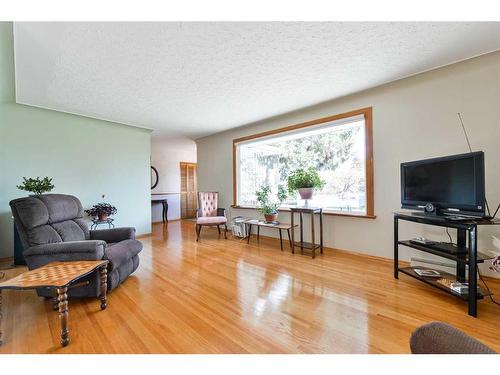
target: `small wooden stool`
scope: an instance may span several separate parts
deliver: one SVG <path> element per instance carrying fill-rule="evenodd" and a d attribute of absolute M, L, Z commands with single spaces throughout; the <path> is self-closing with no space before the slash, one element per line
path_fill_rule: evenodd
<path fill-rule="evenodd" d="M 100 297 L 102 310 L 106 309 L 107 305 L 107 268 L 108 260 L 101 260 L 97 261 L 52 262 L 33 270 L 25 272 L 9 280 L 0 283 L 0 345 L 3 343 L 1 326 L 2 320 L 2 289 L 8 289 L 27 290 L 31 289 L 44 288 L 52 289 L 58 294 L 54 299 L 54 309 L 57 305 L 61 324 L 61 346 L 67 346 L 69 342 L 68 317 L 68 312 L 67 289 L 74 283 L 83 277 L 99 269 L 101 278 L 101 293 Z"/>

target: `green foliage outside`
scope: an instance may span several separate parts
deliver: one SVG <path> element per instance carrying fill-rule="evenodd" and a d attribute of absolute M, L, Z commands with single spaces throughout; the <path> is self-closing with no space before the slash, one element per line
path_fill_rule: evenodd
<path fill-rule="evenodd" d="M 295 179 L 288 180 L 294 171 L 301 170 L 306 172 L 311 169 L 315 170 L 323 182 L 320 194 L 314 194 L 316 199 L 327 207 L 342 210 L 357 210 L 361 212 L 364 208 L 365 180 L 364 157 L 360 150 L 364 147 L 363 126 L 353 126 L 319 134 L 312 134 L 301 138 L 279 139 L 263 144 L 245 146 L 240 149 L 240 171 L 242 178 L 240 188 L 240 201 L 245 204 L 256 204 L 255 190 L 260 186 L 270 186 L 273 192 L 278 184 L 286 185 L 289 181 L 290 194 L 284 204 L 297 204 L 297 195 L 293 194 Z"/>

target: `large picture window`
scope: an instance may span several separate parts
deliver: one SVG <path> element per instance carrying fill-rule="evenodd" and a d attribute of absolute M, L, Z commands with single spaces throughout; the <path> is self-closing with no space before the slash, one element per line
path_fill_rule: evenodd
<path fill-rule="evenodd" d="M 255 207 L 257 204 L 255 192 L 265 185 L 270 186 L 272 191 L 276 192 L 280 184 L 286 186 L 288 175 L 296 169 L 314 167 L 326 183 L 323 189 L 315 192 L 313 199 L 308 202 L 310 205 L 323 207 L 326 213 L 332 213 L 373 217 L 373 173 L 371 108 L 361 110 L 308 122 L 234 140 L 234 205 L 245 207 Z M 297 193 L 287 198 L 283 206 L 304 204 Z"/>

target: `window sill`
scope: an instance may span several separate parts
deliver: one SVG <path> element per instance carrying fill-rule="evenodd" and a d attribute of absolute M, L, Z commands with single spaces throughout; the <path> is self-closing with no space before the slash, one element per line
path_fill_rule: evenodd
<path fill-rule="evenodd" d="M 353 213 L 337 211 L 323 211 L 323 214 L 326 215 L 331 216 L 350 217 L 366 219 L 376 219 L 376 215 L 370 215 L 362 213 Z M 256 210 L 258 208 L 255 206 L 249 206 L 231 205 L 232 208 L 241 209 L 252 209 Z M 281 208 L 277 210 L 283 212 L 290 212 L 290 209 L 286 208 Z"/>

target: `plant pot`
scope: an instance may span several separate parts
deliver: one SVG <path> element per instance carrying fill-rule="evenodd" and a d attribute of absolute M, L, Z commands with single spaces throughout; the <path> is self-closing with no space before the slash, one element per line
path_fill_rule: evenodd
<path fill-rule="evenodd" d="M 98 220 L 102 221 L 106 221 L 108 219 L 108 215 L 104 214 L 99 214 L 98 216 Z"/>
<path fill-rule="evenodd" d="M 312 199 L 314 188 L 299 188 L 298 191 L 301 198 L 301 199 L 306 200 Z"/>
<path fill-rule="evenodd" d="M 277 221 L 278 215 L 278 213 L 273 213 L 275 214 L 264 214 L 265 220 L 267 222 L 273 222 Z"/>

